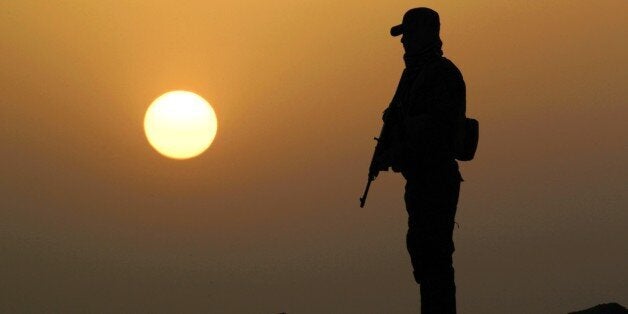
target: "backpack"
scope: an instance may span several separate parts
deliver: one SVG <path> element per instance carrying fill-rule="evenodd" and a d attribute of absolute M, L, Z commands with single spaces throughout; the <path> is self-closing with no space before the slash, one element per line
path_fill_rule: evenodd
<path fill-rule="evenodd" d="M 478 146 L 479 136 L 479 122 L 475 119 L 465 117 L 460 123 L 457 129 L 455 144 L 454 148 L 455 158 L 460 161 L 469 161 L 473 159 Z"/>

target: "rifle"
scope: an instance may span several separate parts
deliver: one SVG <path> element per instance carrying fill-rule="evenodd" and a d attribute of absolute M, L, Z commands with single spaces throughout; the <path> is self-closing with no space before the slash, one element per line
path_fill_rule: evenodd
<path fill-rule="evenodd" d="M 388 171 L 391 166 L 391 161 L 389 149 L 392 141 L 392 128 L 395 121 L 396 111 L 390 106 L 385 112 L 383 119 L 384 121 L 379 137 L 375 137 L 374 139 L 377 143 L 370 163 L 367 183 L 363 194 L 360 200 L 360 208 L 364 207 L 371 183 L 375 180 L 380 171 Z"/>

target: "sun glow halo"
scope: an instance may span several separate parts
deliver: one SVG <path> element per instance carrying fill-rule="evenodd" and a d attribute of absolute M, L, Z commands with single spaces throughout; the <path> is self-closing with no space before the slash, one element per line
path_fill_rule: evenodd
<path fill-rule="evenodd" d="M 151 146 L 164 156 L 175 159 L 187 159 L 200 155 L 210 146 L 217 132 L 217 119 L 215 113 L 210 104 L 197 94 L 186 91 L 172 91 L 162 95 L 152 102 L 145 114 L 144 123 L 145 134 Z"/>

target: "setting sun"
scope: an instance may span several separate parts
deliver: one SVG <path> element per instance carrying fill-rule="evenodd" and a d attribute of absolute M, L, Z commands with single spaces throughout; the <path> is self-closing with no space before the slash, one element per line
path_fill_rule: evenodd
<path fill-rule="evenodd" d="M 172 91 L 162 95 L 152 102 L 145 114 L 144 127 L 147 138 L 152 147 L 164 156 L 175 159 L 185 159 L 197 156 L 204 152 L 211 144 L 217 132 L 217 119 L 215 113 L 210 104 L 197 94 L 186 91 Z"/>

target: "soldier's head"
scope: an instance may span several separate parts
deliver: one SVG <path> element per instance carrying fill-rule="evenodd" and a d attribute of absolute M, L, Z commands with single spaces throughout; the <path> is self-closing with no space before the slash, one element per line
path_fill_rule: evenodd
<path fill-rule="evenodd" d="M 391 28 L 390 32 L 392 36 L 397 36 L 401 35 L 401 41 L 406 52 L 411 54 L 416 53 L 422 53 L 429 50 L 442 48 L 442 43 L 439 36 L 440 26 L 440 22 L 438 13 L 431 9 L 422 7 L 411 9 L 404 14 L 402 23 Z"/>

